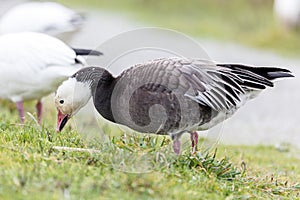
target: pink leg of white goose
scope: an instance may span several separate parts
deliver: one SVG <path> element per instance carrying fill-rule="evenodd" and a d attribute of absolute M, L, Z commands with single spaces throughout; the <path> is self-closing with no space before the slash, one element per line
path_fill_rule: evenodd
<path fill-rule="evenodd" d="M 42 102 L 39 100 L 36 105 L 37 112 L 38 122 L 40 124 L 41 124 L 42 118 Z"/>
<path fill-rule="evenodd" d="M 22 101 L 18 102 L 16 104 L 19 114 L 20 120 L 23 125 L 25 117 L 24 114 L 24 102 Z"/>

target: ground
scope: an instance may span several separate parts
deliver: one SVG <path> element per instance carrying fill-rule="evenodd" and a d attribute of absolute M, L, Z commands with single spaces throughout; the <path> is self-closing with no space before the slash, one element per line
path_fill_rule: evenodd
<path fill-rule="evenodd" d="M 96 141 L 68 128 L 61 133 L 56 133 L 54 123 L 55 110 L 48 110 L 42 127 L 38 126 L 32 117 L 27 116 L 26 124 L 22 127 L 18 122 L 17 113 L 6 108 L 1 108 L 0 141 L 0 199 L 7 199 L 92 199 L 104 199 L 108 198 L 117 199 L 159 199 L 163 198 L 182 199 L 189 197 L 189 199 L 294 199 L 299 198 L 300 192 L 299 180 L 300 176 L 299 150 L 287 145 L 283 148 L 276 148 L 272 146 L 265 146 L 219 145 L 208 154 L 200 151 L 196 154 L 191 154 L 189 147 L 181 156 L 176 156 L 167 150 L 158 158 L 156 153 L 162 148 L 171 146 L 169 137 L 147 136 L 138 134 L 130 135 L 122 132 L 113 136 L 109 136 L 109 145 Z M 141 167 L 142 164 L 126 160 L 122 162 L 118 159 L 128 155 L 141 155 L 148 152 L 151 165 Z M 100 152 L 73 152 L 66 150 L 56 150 L 54 146 L 62 146 L 100 150 Z M 108 134 L 115 129 L 105 130 Z M 33 104 L 28 104 L 29 112 Z"/>

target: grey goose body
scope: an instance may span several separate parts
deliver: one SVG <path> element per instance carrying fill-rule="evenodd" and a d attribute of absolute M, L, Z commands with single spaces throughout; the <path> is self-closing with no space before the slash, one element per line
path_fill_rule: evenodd
<path fill-rule="evenodd" d="M 167 134 L 171 136 L 173 140 L 173 148 L 176 153 L 180 153 L 180 143 L 179 139 L 183 132 L 190 132 L 194 150 L 198 140 L 197 133 L 194 131 L 208 129 L 231 116 L 235 111 L 251 98 L 255 97 L 258 92 L 268 87 L 273 87 L 273 79 L 284 77 L 292 77 L 289 70 L 278 68 L 254 67 L 239 65 L 221 64 L 217 65 L 209 61 L 199 60 L 191 60 L 179 58 L 165 58 L 155 60 L 142 64 L 138 64 L 127 70 L 117 77 L 113 77 L 108 71 L 102 68 L 92 67 L 81 69 L 60 86 L 55 97 L 56 104 L 59 111 L 58 128 L 59 131 L 63 128 L 69 118 L 75 114 L 86 103 L 75 103 L 78 107 L 71 105 L 72 108 L 66 109 L 71 106 L 65 100 L 69 94 L 66 88 L 75 83 L 83 85 L 81 89 L 86 88 L 90 93 L 83 102 L 87 102 L 88 96 L 92 96 L 97 111 L 105 118 L 110 121 L 127 126 L 134 130 L 144 133 Z M 75 99 L 79 99 L 76 89 L 73 95 Z M 63 104 L 58 102 L 63 100 Z"/>

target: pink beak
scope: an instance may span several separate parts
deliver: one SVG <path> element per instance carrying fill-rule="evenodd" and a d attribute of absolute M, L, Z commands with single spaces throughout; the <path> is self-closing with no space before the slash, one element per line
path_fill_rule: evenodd
<path fill-rule="evenodd" d="M 61 132 L 61 131 L 64 127 L 69 119 L 69 115 L 65 114 L 64 114 L 59 110 L 58 109 L 57 124 L 57 132 Z"/>

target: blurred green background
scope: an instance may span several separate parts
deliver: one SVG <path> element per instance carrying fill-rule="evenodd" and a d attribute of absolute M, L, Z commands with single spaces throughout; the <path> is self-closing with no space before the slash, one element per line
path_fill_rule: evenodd
<path fill-rule="evenodd" d="M 140 22 L 144 22 L 146 25 L 163 27 L 173 29 L 193 36 L 234 42 L 243 44 L 248 46 L 260 48 L 268 50 L 285 55 L 295 57 L 300 55 L 300 32 L 296 30 L 287 30 L 280 26 L 273 13 L 273 0 L 190 0 L 188 1 L 176 0 L 114 0 L 110 1 L 88 0 L 83 1 L 79 0 L 59 0 L 58 2 L 62 3 L 68 6 L 84 7 L 96 9 L 115 11 L 130 17 Z"/>

